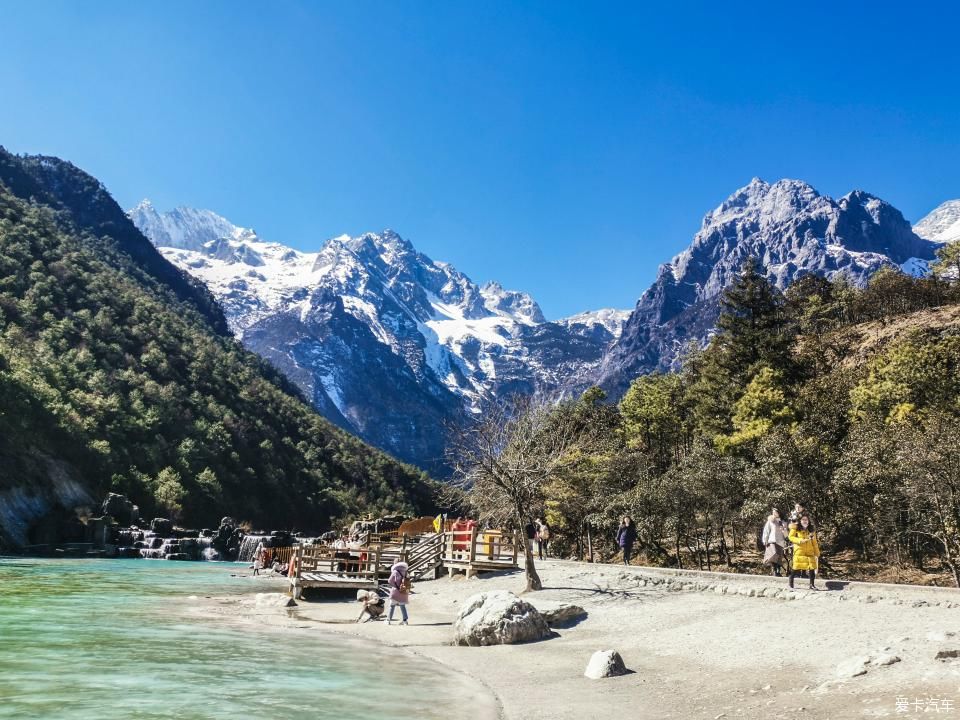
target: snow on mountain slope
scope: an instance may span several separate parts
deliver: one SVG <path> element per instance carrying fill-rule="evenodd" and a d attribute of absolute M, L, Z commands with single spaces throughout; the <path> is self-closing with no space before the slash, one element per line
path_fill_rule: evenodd
<path fill-rule="evenodd" d="M 602 309 L 595 311 L 587 311 L 556 321 L 560 324 L 569 327 L 576 325 L 582 325 L 588 327 L 602 327 L 614 337 L 619 337 L 630 314 L 629 310 Z"/>
<path fill-rule="evenodd" d="M 159 214 L 147 200 L 129 213 L 169 261 L 202 280 L 222 303 L 232 331 L 248 346 L 281 368 L 328 418 L 402 458 L 436 470 L 442 462 L 443 426 L 477 410 L 485 401 L 513 393 L 562 392 L 569 380 L 593 371 L 620 329 L 627 312 L 606 310 L 548 323 L 536 302 L 526 293 L 507 290 L 497 283 L 478 286 L 451 265 L 431 260 L 393 231 L 327 239 L 316 252 L 303 252 L 261 239 L 251 230 L 239 227 L 211 211 L 183 208 Z"/>
<path fill-rule="evenodd" d="M 951 242 L 960 240 L 960 200 L 951 200 L 943 203 L 936 208 L 913 226 L 913 231 L 920 237 L 937 242 Z"/>

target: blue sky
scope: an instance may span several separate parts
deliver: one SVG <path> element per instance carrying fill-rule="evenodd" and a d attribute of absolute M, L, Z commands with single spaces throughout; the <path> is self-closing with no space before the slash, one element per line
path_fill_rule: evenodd
<path fill-rule="evenodd" d="M 661 263 L 686 246 L 706 212 L 752 178 L 800 177 L 831 196 L 861 187 L 891 202 L 914 221 L 945 199 L 960 197 L 960 64 L 955 31 L 960 13 L 947 4 L 821 3 L 538 3 L 534 2 L 125 2 L 4 4 L 0 56 L 0 143 L 15 152 L 56 154 L 99 176 L 125 208 L 148 196 L 162 209 L 178 205 L 208 207 L 272 240 L 311 250 L 329 236 L 392 227 L 433 258 L 451 262 L 478 282 L 493 279 L 535 295 L 550 318 L 601 306 L 632 307 Z"/>

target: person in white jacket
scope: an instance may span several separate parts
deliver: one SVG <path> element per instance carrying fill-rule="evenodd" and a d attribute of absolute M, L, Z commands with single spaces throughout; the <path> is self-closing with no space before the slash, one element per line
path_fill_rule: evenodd
<path fill-rule="evenodd" d="M 786 534 L 786 524 L 781 518 L 777 508 L 773 508 L 771 514 L 768 518 L 762 533 L 762 542 L 765 548 L 763 562 L 772 567 L 774 575 L 778 577 L 782 575 L 787 541 Z"/>

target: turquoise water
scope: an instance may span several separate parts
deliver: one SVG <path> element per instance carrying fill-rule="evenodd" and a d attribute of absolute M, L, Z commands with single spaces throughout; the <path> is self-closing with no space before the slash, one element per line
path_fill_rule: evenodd
<path fill-rule="evenodd" d="M 263 585 L 230 575 L 239 567 L 231 564 L 119 560 L 61 560 L 0 558 L 0 718 L 139 719 L 281 719 L 409 717 L 447 719 L 454 704 L 483 705 L 483 691 L 432 663 L 377 645 L 317 631 L 295 632 L 233 626 L 223 619 L 194 617 L 184 612 L 189 596 L 264 591 Z"/>

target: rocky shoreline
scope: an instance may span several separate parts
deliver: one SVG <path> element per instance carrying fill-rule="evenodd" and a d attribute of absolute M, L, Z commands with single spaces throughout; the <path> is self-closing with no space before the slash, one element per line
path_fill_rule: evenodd
<path fill-rule="evenodd" d="M 58 519 L 41 530 L 42 542 L 11 549 L 15 553 L 34 556 L 162 559 L 174 561 L 251 561 L 254 550 L 260 543 L 269 548 L 288 547 L 301 538 L 286 530 L 250 531 L 243 528 L 233 518 L 224 517 L 216 529 L 190 529 L 176 526 L 172 520 L 165 518 L 141 519 L 139 508 L 124 495 L 109 493 L 102 503 L 99 516 L 78 517 L 74 515 Z"/>

